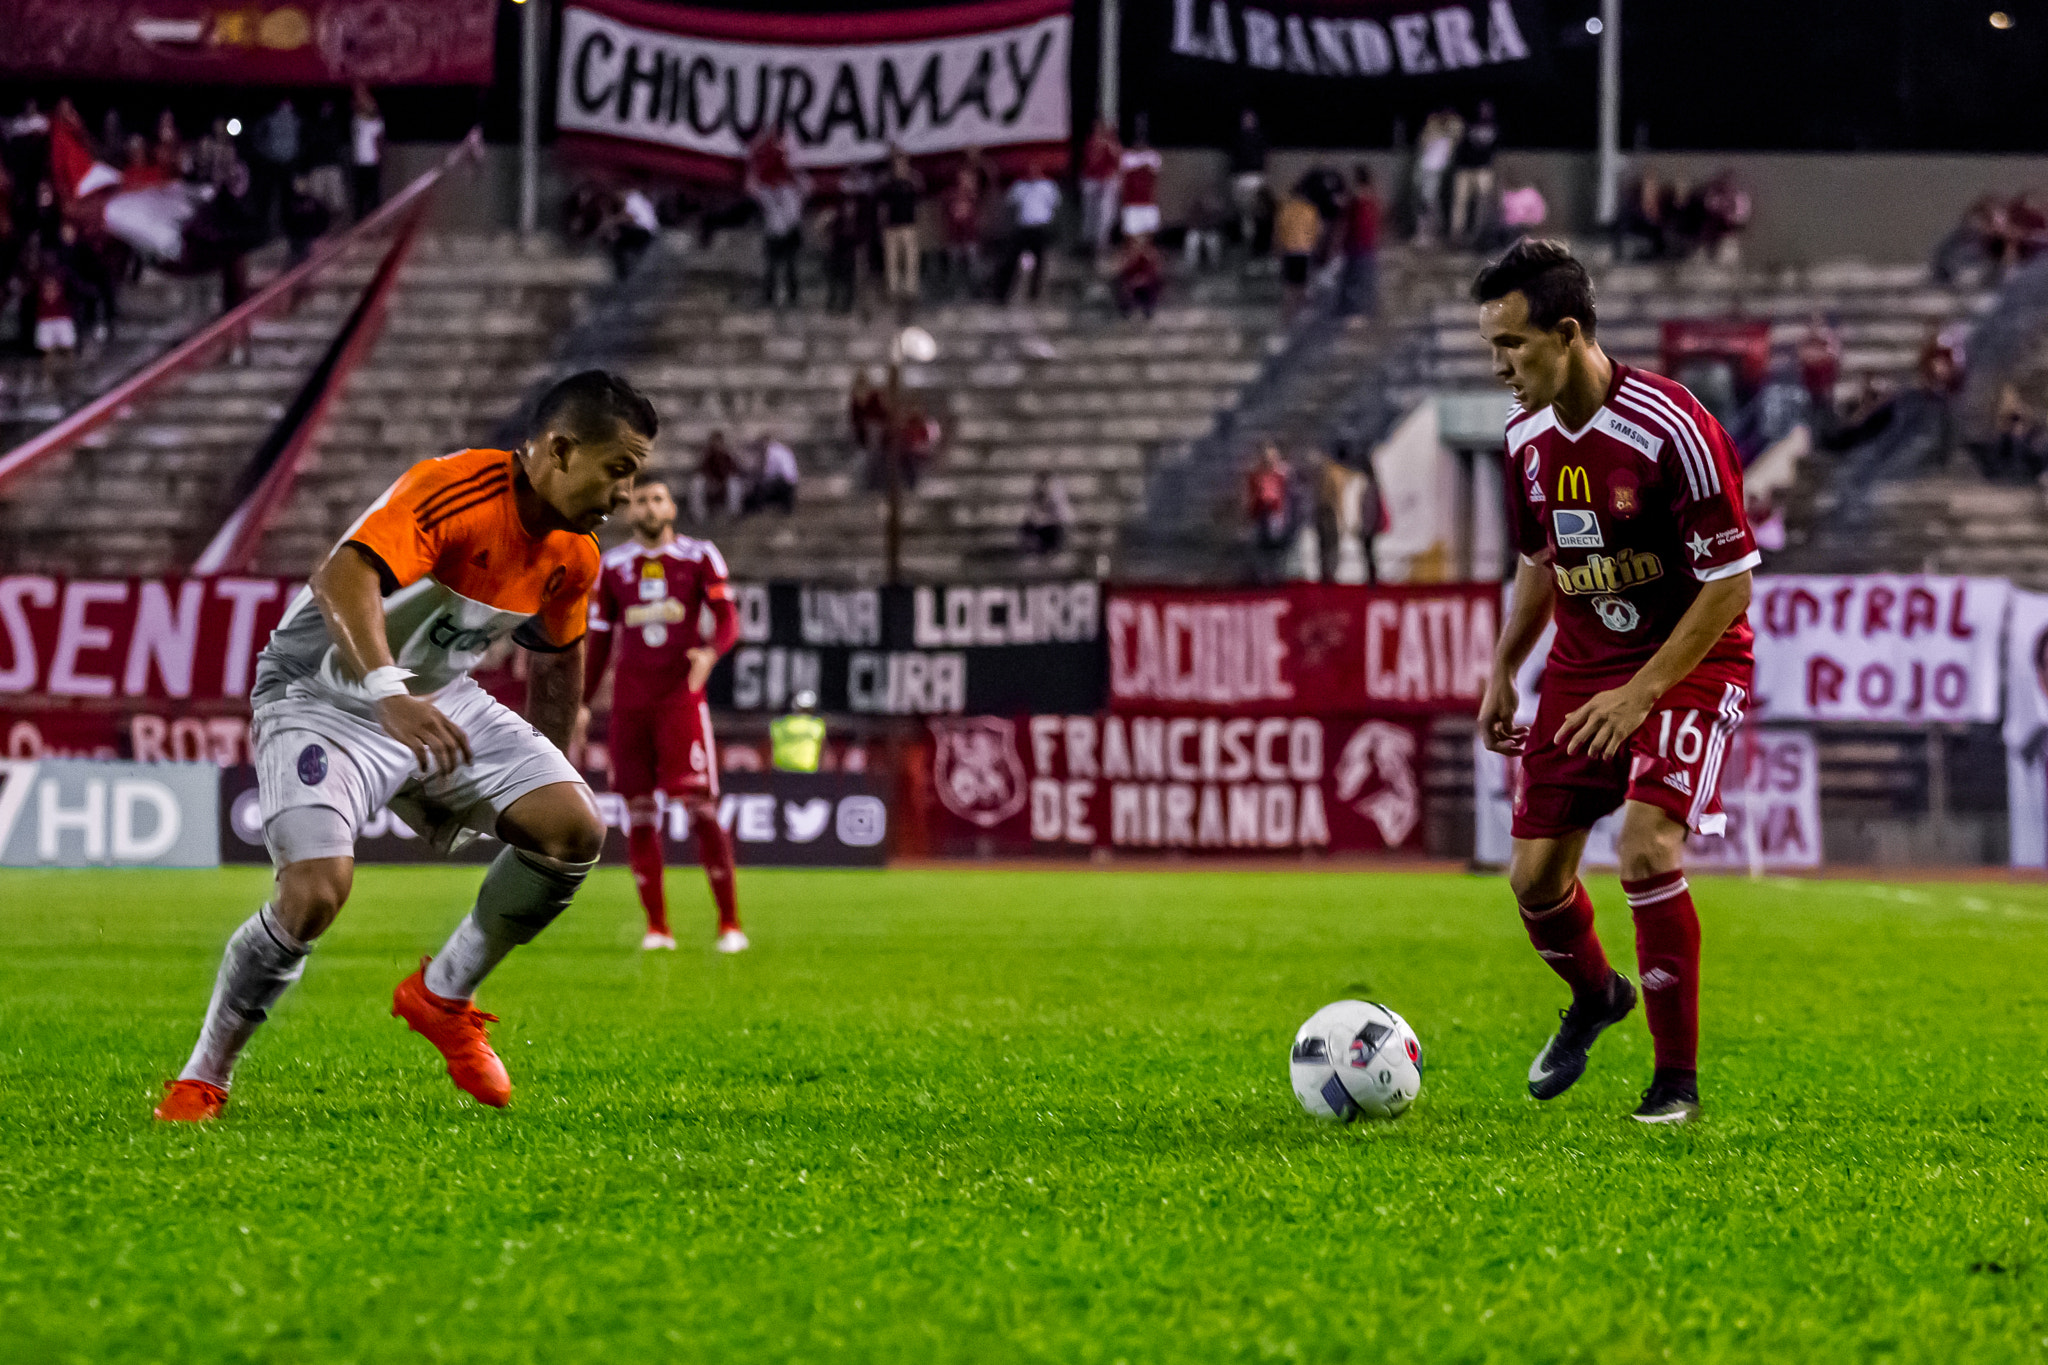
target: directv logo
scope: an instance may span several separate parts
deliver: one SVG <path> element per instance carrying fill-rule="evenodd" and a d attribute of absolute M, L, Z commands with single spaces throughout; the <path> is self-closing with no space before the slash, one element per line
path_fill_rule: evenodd
<path fill-rule="evenodd" d="M 1602 548 L 1604 544 L 1596 513 L 1592 510 L 1559 508 L 1552 511 L 1557 548 Z"/>

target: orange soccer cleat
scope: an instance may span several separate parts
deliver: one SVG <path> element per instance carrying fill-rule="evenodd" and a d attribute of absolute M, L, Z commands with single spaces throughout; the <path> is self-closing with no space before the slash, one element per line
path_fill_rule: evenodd
<path fill-rule="evenodd" d="M 497 1022 L 497 1017 L 477 1010 L 471 1002 L 443 999 L 424 986 L 424 971 L 430 959 L 421 958 L 421 968 L 402 981 L 394 991 L 392 1012 L 436 1047 L 446 1059 L 448 1074 L 456 1086 L 483 1104 L 501 1108 L 509 1102 L 511 1087 L 508 1072 L 490 1045 L 486 1024 Z"/>
<path fill-rule="evenodd" d="M 227 1100 L 227 1090 L 210 1083 L 194 1079 L 177 1079 L 165 1083 L 166 1097 L 153 1109 L 153 1117 L 158 1120 L 177 1122 L 197 1122 L 213 1120 L 219 1116 Z"/>

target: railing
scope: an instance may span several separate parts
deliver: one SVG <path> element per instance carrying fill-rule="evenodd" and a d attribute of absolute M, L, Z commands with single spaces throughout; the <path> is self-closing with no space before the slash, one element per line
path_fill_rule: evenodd
<path fill-rule="evenodd" d="M 206 363 L 253 322 L 286 304 L 297 292 L 329 268 L 354 245 L 426 208 L 426 199 L 454 167 L 481 157 L 481 130 L 474 130 L 439 166 L 421 175 L 366 219 L 318 246 L 305 262 L 277 277 L 262 289 L 90 403 L 0 457 L 0 487 L 40 463 L 77 445 L 88 435 L 129 410 L 172 379 Z"/>

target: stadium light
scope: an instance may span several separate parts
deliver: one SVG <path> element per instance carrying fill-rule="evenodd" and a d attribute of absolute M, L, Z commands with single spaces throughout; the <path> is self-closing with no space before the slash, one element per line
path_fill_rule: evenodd
<path fill-rule="evenodd" d="M 2007 30 L 2014 26 L 2014 21 L 2011 15 L 2003 10 L 1992 12 L 1989 16 L 1989 22 L 1994 29 Z"/>
<path fill-rule="evenodd" d="M 242 122 L 237 118 L 231 118 L 227 121 L 226 128 L 227 133 L 231 136 L 239 136 L 242 131 Z"/>
<path fill-rule="evenodd" d="M 1604 26 L 1600 16 L 1591 16 L 1585 22 L 1585 30 L 1589 35 L 1597 37 L 1602 33 Z"/>

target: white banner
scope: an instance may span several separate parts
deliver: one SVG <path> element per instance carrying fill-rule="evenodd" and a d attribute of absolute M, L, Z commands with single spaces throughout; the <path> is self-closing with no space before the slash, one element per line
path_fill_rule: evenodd
<path fill-rule="evenodd" d="M 2007 752 L 2010 863 L 2015 867 L 2048 867 L 2048 594 L 2015 590 L 2011 596 L 2005 679 L 2006 704 L 2003 736 Z"/>
<path fill-rule="evenodd" d="M 827 168 L 881 159 L 897 144 L 913 156 L 1038 143 L 1063 143 L 1069 136 L 1068 73 L 1071 17 L 1063 12 L 987 30 L 847 43 L 830 38 L 836 16 L 822 16 L 801 41 L 702 37 L 617 18 L 599 9 L 573 3 L 563 13 L 557 102 L 559 128 L 645 142 L 705 156 L 738 160 L 762 130 L 785 127 L 795 164 Z M 632 13 L 654 19 L 658 9 L 633 5 Z"/>
<path fill-rule="evenodd" d="M 0 867 L 95 867 L 114 866 L 213 867 L 220 862 L 218 818 L 220 773 L 212 763 L 145 763 L 58 759 L 31 761 L 0 761 Z"/>
<path fill-rule="evenodd" d="M 2005 580 L 1926 575 L 1788 575 L 1757 578 L 1749 618 L 1757 637 L 1753 719 L 1897 722 L 1992 722 L 2000 716 L 2000 640 L 2012 588 Z"/>
<path fill-rule="evenodd" d="M 1724 836 L 1689 835 L 1685 862 L 1689 869 L 1770 870 L 1818 868 L 1822 860 L 1817 746 L 1809 731 L 1744 728 L 1737 736 L 1721 775 L 1721 798 L 1729 822 Z M 1510 853 L 1511 797 L 1520 762 L 1487 751 L 1475 734 L 1476 861 L 1504 866 Z M 1582 858 L 1583 866 L 1616 867 L 1620 809 L 1593 825 Z"/>

